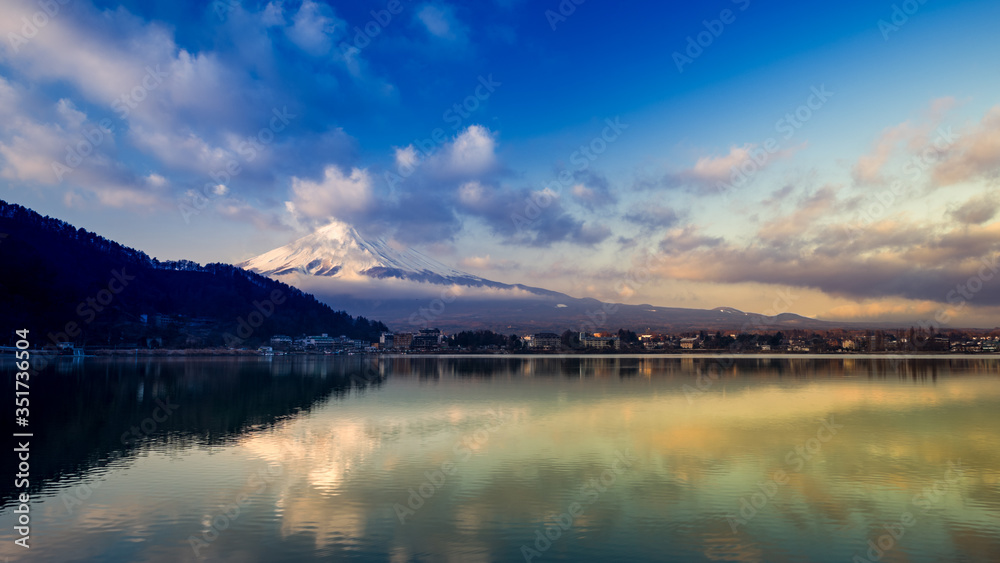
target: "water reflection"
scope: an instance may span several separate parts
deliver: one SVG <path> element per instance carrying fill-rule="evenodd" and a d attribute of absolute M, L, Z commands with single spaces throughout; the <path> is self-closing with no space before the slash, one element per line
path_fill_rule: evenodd
<path fill-rule="evenodd" d="M 331 362 L 305 358 L 270 361 L 259 359 L 152 360 L 130 361 L 92 359 L 56 361 L 31 381 L 31 430 L 38 438 L 38 448 L 32 452 L 32 491 L 38 491 L 50 482 L 85 473 L 90 467 L 135 456 L 150 448 L 184 449 L 196 445 L 224 444 L 249 431 L 268 427 L 278 420 L 309 409 L 318 402 L 332 396 L 344 396 L 349 390 L 381 385 L 377 362 L 358 357 Z M 0 361 L 6 394 L 13 390 L 13 364 L 7 357 Z M 5 507 L 13 497 L 13 483 L 6 479 L 0 485 L 0 503 Z"/>
<path fill-rule="evenodd" d="M 176 561 L 202 559 L 224 561 L 353 560 L 366 561 L 524 561 L 526 552 L 536 561 L 847 561 L 864 556 L 906 512 L 912 515 L 899 538 L 879 548 L 883 561 L 1000 561 L 1000 436 L 995 423 L 1000 400 L 1000 362 L 988 359 L 739 359 L 644 357 L 505 357 L 473 358 L 387 357 L 366 359 L 122 363 L 90 363 L 45 380 L 68 383 L 44 398 L 62 411 L 47 433 L 77 424 L 71 455 L 43 441 L 51 476 L 38 485 L 44 499 L 36 507 L 39 548 L 32 560 Z M 167 421 L 132 446 L 119 443 L 122 430 L 149 416 L 160 397 L 181 405 Z M 101 484 L 90 497 L 68 509 L 61 494 L 82 484 Z M 1 554 L 12 558 L 9 505 L 0 515 L 5 532 Z"/>

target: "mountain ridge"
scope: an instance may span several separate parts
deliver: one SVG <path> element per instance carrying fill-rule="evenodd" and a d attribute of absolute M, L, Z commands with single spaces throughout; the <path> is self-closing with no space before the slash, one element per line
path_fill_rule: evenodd
<path fill-rule="evenodd" d="M 733 329 L 830 328 L 835 324 L 790 313 L 769 316 L 725 306 L 709 309 L 693 309 L 642 304 L 608 303 L 592 298 L 577 298 L 555 291 L 526 285 L 497 282 L 450 267 L 411 248 L 397 248 L 383 238 L 367 238 L 346 223 L 334 222 L 288 244 L 239 263 L 239 267 L 278 279 L 308 291 L 324 301 L 341 303 L 353 311 L 382 319 L 392 328 L 406 330 L 434 327 L 450 330 L 486 329 L 502 331 L 561 330 L 572 327 L 597 330 L 625 327 L 663 331 L 683 329 Z"/>
<path fill-rule="evenodd" d="M 541 295 L 563 295 L 553 291 L 521 284 L 510 284 L 486 279 L 448 266 L 412 248 L 396 249 L 385 238 L 367 238 L 345 223 L 336 221 L 288 244 L 236 264 L 240 268 L 268 276 L 283 276 L 295 274 L 352 279 L 382 279 L 393 278 L 418 282 L 501 289 L 515 289 Z"/>

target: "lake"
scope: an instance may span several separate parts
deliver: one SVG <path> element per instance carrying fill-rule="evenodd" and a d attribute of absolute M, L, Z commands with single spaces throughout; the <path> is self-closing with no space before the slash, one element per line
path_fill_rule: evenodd
<path fill-rule="evenodd" d="M 1000 360 L 992 358 L 743 357 L 739 359 L 650 356 L 351 357 L 342 358 L 106 359 L 59 360 L 31 380 L 30 550 L 17 546 L 14 479 L 0 484 L 0 556 L 9 561 L 469 561 L 842 561 L 1000 561 Z M 7 401 L 13 399 L 13 366 L 9 355 L 1 361 Z M 16 472 L 13 437 L 5 439 L 7 476 Z"/>

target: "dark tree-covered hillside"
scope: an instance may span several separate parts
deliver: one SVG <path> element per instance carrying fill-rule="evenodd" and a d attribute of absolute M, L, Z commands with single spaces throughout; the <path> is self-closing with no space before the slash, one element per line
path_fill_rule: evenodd
<path fill-rule="evenodd" d="M 227 264 L 200 265 L 189 261 L 162 262 L 140 252 L 54 218 L 44 217 L 26 208 L 0 200 L 0 344 L 10 343 L 16 329 L 30 329 L 32 345 L 39 347 L 65 339 L 82 345 L 130 345 L 176 347 L 197 347 L 232 345 L 251 346 L 268 340 L 274 334 L 294 335 L 324 333 L 374 340 L 387 328 L 383 324 L 335 310 L 306 293 L 288 285 Z"/>

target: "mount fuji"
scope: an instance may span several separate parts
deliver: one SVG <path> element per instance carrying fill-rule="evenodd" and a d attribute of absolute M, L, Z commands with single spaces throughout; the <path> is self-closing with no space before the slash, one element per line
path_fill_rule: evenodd
<path fill-rule="evenodd" d="M 290 276 L 329 278 L 350 282 L 364 279 L 414 282 L 419 285 L 394 283 L 398 294 L 426 295 L 430 286 L 456 286 L 472 288 L 487 288 L 525 292 L 541 296 L 560 296 L 557 292 L 515 284 L 506 284 L 485 279 L 447 266 L 411 248 L 396 247 L 383 238 L 366 239 L 354 228 L 339 222 L 335 222 L 289 244 L 238 264 L 238 267 L 271 277 Z M 404 291 L 408 285 L 411 291 Z"/>
<path fill-rule="evenodd" d="M 726 307 L 709 310 L 607 303 L 590 298 L 577 298 L 561 293 L 531 286 L 493 281 L 452 268 L 411 248 L 400 247 L 382 238 L 366 238 L 348 224 L 335 222 L 291 243 L 238 264 L 242 268 L 276 279 L 310 293 L 333 307 L 380 320 L 395 330 L 415 330 L 419 328 L 438 327 L 447 331 L 486 329 L 503 332 L 561 331 L 569 329 L 615 330 L 620 327 L 641 330 L 682 330 L 687 329 L 736 330 L 748 327 L 763 327 L 769 330 L 830 327 L 830 323 L 787 313 L 771 316 L 749 313 Z"/>

